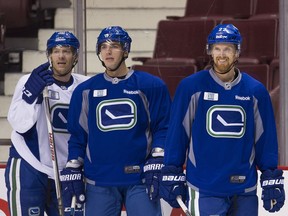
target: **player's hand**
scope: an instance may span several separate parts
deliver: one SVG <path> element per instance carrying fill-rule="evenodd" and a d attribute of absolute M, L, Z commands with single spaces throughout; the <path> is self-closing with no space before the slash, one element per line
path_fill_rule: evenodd
<path fill-rule="evenodd" d="M 47 86 L 51 85 L 54 83 L 53 72 L 51 69 L 49 69 L 50 64 L 51 63 L 47 62 L 34 69 L 32 72 L 24 86 L 22 93 L 22 97 L 27 103 L 32 104 L 36 99 L 42 92 L 46 85 Z"/>
<path fill-rule="evenodd" d="M 80 209 L 82 208 L 85 201 L 85 185 L 83 179 L 83 173 L 81 168 L 73 168 L 67 167 L 69 168 L 64 168 L 60 173 L 61 186 L 62 192 L 63 205 L 66 207 L 70 207 L 72 199 L 75 194 L 76 197 L 76 207 Z"/>
<path fill-rule="evenodd" d="M 285 199 L 284 182 L 283 171 L 278 169 L 274 170 L 267 170 L 262 173 L 260 179 L 262 190 L 262 195 L 261 199 L 263 200 L 263 205 L 264 209 L 270 212 L 275 212 L 280 210 L 284 204 Z"/>
<path fill-rule="evenodd" d="M 159 183 L 161 174 L 161 170 L 163 166 L 163 157 L 159 156 L 160 157 L 150 157 L 146 162 L 143 169 L 145 179 L 145 183 L 148 196 L 149 196 L 150 200 L 158 200 L 160 199 L 159 194 Z"/>
<path fill-rule="evenodd" d="M 187 188 L 186 183 L 186 178 L 182 168 L 181 167 L 171 166 L 164 166 L 161 171 L 161 175 L 160 188 L 159 192 L 161 197 L 173 207 L 175 208 L 179 208 L 180 207 L 176 199 L 178 197 L 176 196 L 181 196 L 184 203 L 186 199 Z"/>

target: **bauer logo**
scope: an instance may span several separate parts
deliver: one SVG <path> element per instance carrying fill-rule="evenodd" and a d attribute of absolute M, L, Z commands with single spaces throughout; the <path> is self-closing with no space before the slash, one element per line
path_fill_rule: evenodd
<path fill-rule="evenodd" d="M 181 182 L 186 181 L 186 177 L 184 176 L 179 176 L 175 175 L 177 176 L 170 175 L 168 176 L 164 176 L 162 177 L 162 181 L 176 181 Z"/>
<path fill-rule="evenodd" d="M 209 134 L 214 137 L 235 138 L 240 138 L 244 135 L 246 126 L 246 114 L 244 110 L 241 106 L 225 105 L 217 105 L 210 107 L 211 108 L 207 111 L 206 120 L 206 127 L 208 134 Z"/>
<path fill-rule="evenodd" d="M 126 130 L 130 129 L 134 127 L 137 121 L 137 110 L 136 105 L 132 100 L 125 98 L 121 99 L 119 99 L 102 101 L 97 107 L 96 110 L 96 120 L 98 128 L 102 131 L 121 130 Z"/>
<path fill-rule="evenodd" d="M 278 179 L 274 180 L 276 179 L 270 179 L 272 180 L 267 180 L 263 181 L 262 186 L 266 186 L 277 185 L 284 185 L 284 179 Z"/>

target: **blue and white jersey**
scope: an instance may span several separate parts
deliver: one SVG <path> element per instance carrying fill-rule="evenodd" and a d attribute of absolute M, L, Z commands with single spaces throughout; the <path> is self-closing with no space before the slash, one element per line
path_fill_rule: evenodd
<path fill-rule="evenodd" d="M 278 147 L 275 123 L 273 111 L 269 93 L 261 83 L 243 72 L 238 72 L 238 77 L 231 83 L 224 83 L 217 77 L 213 71 L 204 70 L 196 73 L 182 80 L 177 89 L 171 109 L 171 116 L 168 133 L 166 141 L 164 164 L 169 165 L 182 166 L 185 162 L 187 152 L 186 176 L 188 185 L 198 191 L 214 196 L 227 196 L 252 191 L 256 189 L 257 177 L 256 166 L 261 170 L 274 169 L 277 167 L 278 159 Z"/>
<path fill-rule="evenodd" d="M 22 90 L 30 75 L 30 74 L 21 77 L 16 86 L 8 114 L 8 120 L 13 129 L 11 137 L 11 140 L 13 144 L 12 150 L 16 150 L 17 153 L 32 166 L 39 171 L 47 174 L 50 178 L 54 178 L 52 162 L 49 144 L 47 124 L 44 109 L 44 101 L 42 96 L 32 104 L 26 103 L 22 98 Z M 53 127 L 54 139 L 56 148 L 58 165 L 60 170 L 64 168 L 67 162 L 68 150 L 68 140 L 70 136 L 67 129 L 67 118 L 69 105 L 72 93 L 78 84 L 89 78 L 79 74 L 72 73 L 73 81 L 70 86 L 61 87 L 55 84 L 48 87 L 49 92 L 53 92 L 56 98 L 60 98 L 57 100 L 49 99 L 51 114 L 51 119 Z M 12 154 L 11 156 L 15 156 L 11 150 Z"/>
<path fill-rule="evenodd" d="M 144 72 L 131 70 L 124 79 L 112 78 L 105 73 L 96 75 L 78 86 L 74 92 L 71 101 L 68 118 L 68 129 L 71 134 L 69 142 L 69 160 L 73 159 L 84 160 L 84 174 L 88 182 L 100 186 L 115 186 L 137 184 L 141 183 L 141 174 L 144 163 L 152 148 L 159 147 L 164 147 L 168 123 L 171 100 L 167 87 L 161 79 Z"/>

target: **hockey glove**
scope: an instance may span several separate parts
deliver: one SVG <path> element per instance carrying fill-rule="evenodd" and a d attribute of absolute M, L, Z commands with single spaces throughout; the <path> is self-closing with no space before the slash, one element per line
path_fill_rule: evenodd
<path fill-rule="evenodd" d="M 42 92 L 46 85 L 47 86 L 51 85 L 54 83 L 53 72 L 49 69 L 50 63 L 48 62 L 41 65 L 32 71 L 32 72 L 24 86 L 22 93 L 22 97 L 28 104 L 32 104 L 36 99 Z"/>
<path fill-rule="evenodd" d="M 260 180 L 262 189 L 262 195 L 261 199 L 263 200 L 263 205 L 264 209 L 270 212 L 275 212 L 280 210 L 284 204 L 285 198 L 284 186 L 284 182 L 283 171 L 278 169 L 277 169 L 273 171 L 271 170 L 267 170 L 261 174 Z"/>
<path fill-rule="evenodd" d="M 66 167 L 60 172 L 60 176 L 62 193 L 63 204 L 65 208 L 65 209 L 70 207 L 73 196 L 76 196 L 76 210 L 79 209 L 83 208 L 83 205 L 85 201 L 85 185 L 83 179 L 83 173 L 81 168 L 76 168 Z"/>
<path fill-rule="evenodd" d="M 144 172 L 145 182 L 147 193 L 151 201 L 152 200 L 158 200 L 160 199 L 159 194 L 159 184 L 161 172 L 161 170 L 163 166 L 163 157 L 150 157 L 146 162 L 144 168 Z"/>
<path fill-rule="evenodd" d="M 182 168 L 181 167 L 171 166 L 164 166 L 161 171 L 161 175 L 160 188 L 159 193 L 161 198 L 162 198 L 167 202 L 173 207 L 175 208 L 179 208 L 180 207 L 176 199 L 178 197 L 176 196 L 181 196 L 183 200 L 184 203 L 186 199 L 187 188 L 186 185 L 186 178 Z"/>

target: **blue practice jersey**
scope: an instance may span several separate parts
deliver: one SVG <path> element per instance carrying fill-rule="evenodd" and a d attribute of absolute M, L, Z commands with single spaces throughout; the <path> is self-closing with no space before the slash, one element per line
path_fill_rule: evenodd
<path fill-rule="evenodd" d="M 141 176 L 142 168 L 152 148 L 164 146 L 168 124 L 169 114 L 171 102 L 168 90 L 166 86 L 162 80 L 145 72 L 131 70 L 124 79 L 112 78 L 105 73 L 96 75 L 77 87 L 72 97 L 68 117 L 68 129 L 71 133 L 71 137 L 69 141 L 69 160 L 73 159 L 84 160 L 84 173 L 88 182 L 99 186 L 115 186 L 137 184 L 141 183 Z"/>
<path fill-rule="evenodd" d="M 257 178 L 256 166 L 261 170 L 273 169 L 277 168 L 278 158 L 278 147 L 275 123 L 270 97 L 268 92 L 262 84 L 245 73 L 238 72 L 238 77 L 231 83 L 224 83 L 217 77 L 213 71 L 204 70 L 196 73 L 182 80 L 177 89 L 172 106 L 164 160 L 165 165 L 169 165 L 182 166 L 186 161 L 186 175 L 188 185 L 198 191 L 214 196 L 227 196 L 256 190 Z M 188 157 L 185 162 L 187 152 Z"/>

